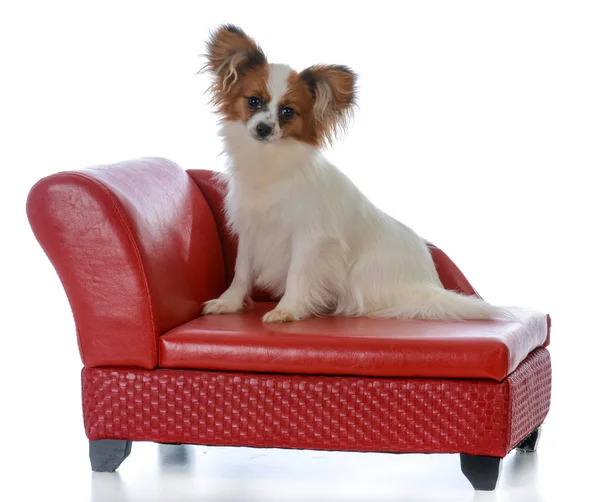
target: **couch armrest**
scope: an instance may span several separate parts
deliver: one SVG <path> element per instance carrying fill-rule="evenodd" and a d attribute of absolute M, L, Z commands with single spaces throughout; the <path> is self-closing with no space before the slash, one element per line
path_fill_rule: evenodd
<path fill-rule="evenodd" d="M 482 298 L 479 294 L 473 287 L 459 268 L 449 257 L 446 253 L 429 241 L 425 241 L 429 248 L 441 282 L 445 289 L 452 290 L 467 295 Z"/>
<path fill-rule="evenodd" d="M 203 302 L 219 295 L 225 288 L 225 277 L 221 245 L 214 218 L 201 192 L 185 171 L 166 159 L 146 158 L 113 165 L 55 174 L 41 180 L 31 189 L 27 202 L 27 215 L 35 235 L 60 277 L 74 314 L 81 356 L 85 366 L 135 366 L 150 369 L 157 365 L 157 337 L 172 328 L 198 316 Z"/>

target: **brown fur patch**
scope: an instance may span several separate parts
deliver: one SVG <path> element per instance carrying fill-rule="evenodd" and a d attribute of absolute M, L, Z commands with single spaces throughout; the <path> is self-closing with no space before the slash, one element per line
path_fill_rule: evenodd
<path fill-rule="evenodd" d="M 255 113 L 260 110 L 249 109 L 248 98 L 255 96 L 266 102 L 270 101 L 270 96 L 267 88 L 268 76 L 268 68 L 266 65 L 250 70 L 224 94 L 221 101 L 220 112 L 225 120 L 239 121 L 248 122 Z"/>
<path fill-rule="evenodd" d="M 314 114 L 316 122 L 316 128 L 315 133 L 322 143 L 331 143 L 336 135 L 344 131 L 356 103 L 356 75 L 349 67 L 338 65 L 314 65 L 301 72 L 299 77 L 309 89 L 314 101 Z"/>
<path fill-rule="evenodd" d="M 314 111 L 314 107 L 315 101 L 309 88 L 297 72 L 291 72 L 288 78 L 288 91 L 282 98 L 278 105 L 279 109 L 288 106 L 294 109 L 296 113 L 290 120 L 285 120 L 280 116 L 279 120 L 282 131 L 282 138 L 293 138 L 307 143 L 316 146 L 320 145 L 319 130 L 319 126 L 315 118 Z"/>
<path fill-rule="evenodd" d="M 266 57 L 256 42 L 245 34 L 241 29 L 232 25 L 224 25 L 217 29 L 211 36 L 207 44 L 207 62 L 206 67 L 213 75 L 213 83 L 210 89 L 213 102 L 225 119 L 247 121 L 254 112 L 247 107 L 247 97 L 256 96 L 266 99 L 268 68 Z"/>

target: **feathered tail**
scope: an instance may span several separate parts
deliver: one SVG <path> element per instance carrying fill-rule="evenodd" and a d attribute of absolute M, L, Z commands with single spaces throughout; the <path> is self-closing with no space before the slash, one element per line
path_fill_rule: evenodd
<path fill-rule="evenodd" d="M 398 301 L 394 306 L 371 312 L 369 317 L 384 318 L 415 319 L 458 321 L 456 320 L 515 319 L 515 315 L 505 308 L 494 306 L 477 297 L 464 295 L 435 286 L 424 285 L 406 290 L 398 296 Z"/>

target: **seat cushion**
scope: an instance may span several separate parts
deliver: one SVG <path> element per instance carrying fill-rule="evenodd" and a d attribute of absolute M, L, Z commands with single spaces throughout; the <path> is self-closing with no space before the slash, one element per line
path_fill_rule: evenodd
<path fill-rule="evenodd" d="M 159 366 L 165 368 L 300 374 L 337 375 L 354 375 L 378 377 L 417 377 L 490 379 L 501 381 L 508 375 L 537 347 L 544 345 L 549 335 L 549 317 L 533 310 L 513 309 L 518 321 L 465 321 L 461 322 L 389 320 L 345 317 L 313 318 L 297 322 L 280 324 L 266 324 L 261 321 L 261 316 L 276 305 L 272 303 L 258 303 L 251 312 L 223 316 L 209 315 L 200 317 L 172 330 L 159 338 Z"/>

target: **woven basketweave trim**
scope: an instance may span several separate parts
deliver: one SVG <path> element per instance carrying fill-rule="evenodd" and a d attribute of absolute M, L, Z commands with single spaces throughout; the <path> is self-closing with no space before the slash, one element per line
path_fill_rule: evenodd
<path fill-rule="evenodd" d="M 530 356 L 506 379 L 509 386 L 509 403 L 508 450 L 513 448 L 536 428 L 545 419 L 550 406 L 552 377 L 551 372 L 550 353 L 545 349 L 537 349 L 534 356 Z"/>
<path fill-rule="evenodd" d="M 378 378 L 260 374 L 165 369 L 149 370 L 121 368 L 84 368 L 82 375 L 84 423 L 88 439 L 120 439 L 214 445 L 376 452 L 466 453 L 482 455 L 503 456 L 521 439 L 542 423 L 548 411 L 550 399 L 550 359 L 546 348 L 534 351 L 505 381 L 410 378 Z"/>

